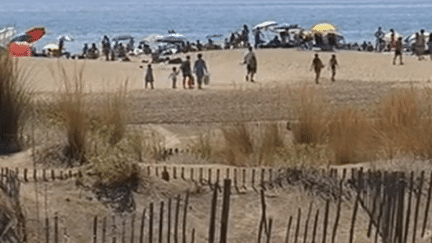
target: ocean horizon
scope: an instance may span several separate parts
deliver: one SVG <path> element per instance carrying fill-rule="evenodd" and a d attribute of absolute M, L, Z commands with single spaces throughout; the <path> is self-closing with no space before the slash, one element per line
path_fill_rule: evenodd
<path fill-rule="evenodd" d="M 180 1 L 169 0 L 153 1 L 123 0 L 97 0 L 93 1 L 75 0 L 66 1 L 50 0 L 31 1 L 27 0 L 0 0 L 1 6 L 0 13 L 1 17 L 0 27 L 14 25 L 19 33 L 24 32 L 34 26 L 44 26 L 47 30 L 47 34 L 39 41 L 35 45 L 38 51 L 46 44 L 57 42 L 60 35 L 69 35 L 76 41 L 66 43 L 67 50 L 73 53 L 80 52 L 84 43 L 97 43 L 99 46 L 103 36 L 107 35 L 111 38 L 117 35 L 132 35 L 138 41 L 152 35 L 162 35 L 167 34 L 169 30 L 174 30 L 193 42 L 199 40 L 206 43 L 206 35 L 224 35 L 218 42 L 229 36 L 232 31 L 239 31 L 245 23 L 251 28 L 258 23 L 270 20 L 280 23 L 297 24 L 307 29 L 320 22 L 328 22 L 334 24 L 345 37 L 347 42 L 375 41 L 373 34 L 380 25 L 385 32 L 392 28 L 405 37 L 423 28 L 427 31 L 432 31 L 432 1 L 412 1 L 386 0 L 382 1 L 364 0 L 357 1 L 343 0 L 334 1 L 324 0 L 295 1 L 291 0 L 285 1 L 270 0 L 266 1 L 243 0 L 221 1 L 192 0 Z"/>

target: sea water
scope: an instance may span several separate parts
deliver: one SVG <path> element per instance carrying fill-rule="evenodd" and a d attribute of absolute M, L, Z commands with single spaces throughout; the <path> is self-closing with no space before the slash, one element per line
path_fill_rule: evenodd
<path fill-rule="evenodd" d="M 207 35 L 223 35 L 220 41 L 228 37 L 231 32 L 240 30 L 245 23 L 251 28 L 261 22 L 271 20 L 281 23 L 297 24 L 307 29 L 320 22 L 329 22 L 337 26 L 348 42 L 374 41 L 373 34 L 380 25 L 385 32 L 392 28 L 403 35 L 409 35 L 423 28 L 432 32 L 432 0 L 426 0 L 315 0 L 173 0 L 17 0 L 0 0 L 0 26 L 13 25 L 17 28 L 18 32 L 23 32 L 34 26 L 44 26 L 47 30 L 47 34 L 35 44 L 38 50 L 48 43 L 57 43 L 59 35 L 68 35 L 73 37 L 75 41 L 66 43 L 66 49 L 74 53 L 81 51 L 84 43 L 95 43 L 99 44 L 105 34 L 111 37 L 123 34 L 132 35 L 138 41 L 155 34 L 167 34 L 168 30 L 173 30 L 184 35 L 191 41 L 200 40 L 205 43 Z"/>

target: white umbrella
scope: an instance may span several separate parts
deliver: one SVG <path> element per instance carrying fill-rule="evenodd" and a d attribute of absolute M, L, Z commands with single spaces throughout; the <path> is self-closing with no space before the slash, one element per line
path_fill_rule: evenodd
<path fill-rule="evenodd" d="M 58 40 L 69 41 L 73 41 L 75 40 L 71 37 L 67 35 L 62 35 L 58 37 Z"/>
<path fill-rule="evenodd" d="M 45 45 L 42 49 L 43 50 L 58 50 L 59 48 L 60 47 L 56 44 L 49 44 Z"/>
<path fill-rule="evenodd" d="M 259 24 L 257 24 L 256 27 L 255 25 L 253 29 L 264 29 L 274 26 L 278 25 L 278 23 L 274 21 L 267 21 L 263 22 Z"/>

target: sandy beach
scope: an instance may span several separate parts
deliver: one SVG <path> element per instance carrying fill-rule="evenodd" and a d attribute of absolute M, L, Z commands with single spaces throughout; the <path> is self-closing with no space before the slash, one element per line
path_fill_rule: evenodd
<path fill-rule="evenodd" d="M 244 81 L 245 71 L 245 66 L 240 65 L 246 52 L 245 48 L 235 50 L 207 51 L 202 53 L 210 71 L 211 77 L 211 83 L 205 90 L 221 90 L 242 87 L 249 88 L 276 85 L 307 84 L 314 84 L 314 73 L 310 71 L 310 67 L 314 52 L 310 51 L 302 51 L 294 49 L 261 49 L 256 51 L 258 62 L 258 68 L 255 85 Z M 89 90 L 98 92 L 115 90 L 124 80 L 129 79 L 129 91 L 143 90 L 143 77 L 147 65 L 140 60 L 149 60 L 149 57 L 134 57 L 131 62 L 105 62 L 102 58 L 98 60 L 80 60 L 76 61 L 62 59 L 30 58 L 21 58 L 20 65 L 31 68 L 31 84 L 36 92 L 48 92 L 58 90 L 64 84 L 54 77 L 59 74 L 52 75 L 50 70 L 60 64 L 72 75 L 74 68 L 84 68 L 83 77 Z M 404 55 L 405 65 L 392 65 L 393 53 L 372 53 L 349 51 L 342 51 L 335 53 L 340 66 L 336 76 L 336 85 L 348 81 L 381 82 L 415 82 L 428 83 L 432 78 L 431 60 L 419 61 L 412 55 Z M 161 63 L 153 65 L 156 89 L 171 89 L 171 84 L 167 78 L 173 65 Z M 322 74 L 321 85 L 333 85 L 330 80 L 330 72 L 327 68 L 330 57 L 333 53 L 320 52 L 320 57 L 326 67 Z M 196 53 L 190 53 L 192 62 L 196 60 Z M 177 56 L 185 59 L 184 54 Z M 140 65 L 144 65 L 144 69 L 139 69 Z M 180 88 L 177 92 L 184 92 Z"/>
<path fill-rule="evenodd" d="M 396 88 L 405 87 L 430 87 L 432 77 L 431 60 L 419 61 L 413 56 L 404 56 L 404 65 L 392 65 L 393 53 L 369 53 L 348 51 L 330 52 L 318 52 L 326 68 L 322 73 L 319 86 L 314 83 L 314 73 L 309 69 L 315 52 L 292 49 L 261 49 L 256 51 L 258 70 L 255 83 L 245 81 L 245 66 L 241 65 L 246 49 L 201 52 L 211 73 L 211 82 L 201 90 L 184 90 L 179 80 L 175 91 L 171 87 L 168 76 L 173 66 L 164 63 L 154 64 L 155 90 L 143 89 L 144 69 L 139 68 L 148 57 L 132 57 L 130 62 L 107 62 L 103 60 L 78 60 L 35 58 L 19 58 L 20 67 L 29 70 L 28 83 L 37 97 L 52 96 L 65 88 L 58 67 L 62 66 L 70 78 L 81 68 L 87 92 L 93 94 L 101 92 L 115 92 L 128 79 L 127 109 L 128 113 L 127 127 L 136 131 L 152 131 L 160 135 L 164 147 L 171 148 L 188 149 L 203 132 L 218 131 L 221 124 L 241 122 L 257 124 L 274 121 L 282 127 L 281 136 L 290 140 L 293 134 L 285 129 L 287 120 L 296 119 L 291 98 L 295 92 L 315 87 L 330 104 L 367 109 L 384 95 Z M 46 197 L 49 215 L 59 212 L 63 233 L 72 242 L 90 242 L 91 230 L 83 231 L 82 221 L 90 226 L 94 214 L 103 217 L 112 213 L 112 209 L 98 200 L 93 191 L 93 178 L 85 176 L 83 180 L 74 179 L 52 182 L 41 182 L 48 194 L 39 188 L 35 193 L 35 183 L 22 183 L 22 202 L 26 216 L 32 222 L 27 225 L 31 230 L 30 239 L 37 239 L 37 231 L 42 231 L 43 225 L 39 221 L 39 211 L 35 210 L 41 202 L 41 198 Z M 151 202 L 166 200 L 189 190 L 195 191 L 191 198 L 191 225 L 196 228 L 196 242 L 205 242 L 207 238 L 207 224 L 211 191 L 200 187 L 190 181 L 174 180 L 168 183 L 154 176 L 147 178 L 151 186 L 134 193 L 137 212 L 141 212 Z M 295 216 L 299 207 L 306 215 L 308 203 L 314 202 L 314 208 L 324 209 L 325 201 L 320 200 L 296 186 L 270 190 L 266 192 L 269 208 L 269 215 L 275 222 L 274 242 L 282 242 L 285 236 L 285 229 L 288 216 Z M 258 193 L 252 191 L 233 195 L 232 203 L 234 211 L 229 230 L 229 242 L 254 242 L 260 209 Z M 204 163 L 213 169 L 224 168 L 218 161 L 206 161 L 189 154 L 179 154 L 162 161 L 144 160 L 152 165 L 182 166 L 187 164 L 197 168 Z M 1 167 L 34 168 L 30 149 L 19 153 L 1 157 Z M 348 201 L 342 205 L 342 224 L 337 242 L 347 242 L 352 204 Z M 360 211 L 358 221 L 358 231 L 355 242 L 371 242 L 365 235 L 368 219 L 367 213 Z M 327 68 L 331 54 L 336 54 L 340 67 L 337 71 L 336 82 L 330 82 L 330 72 Z M 60 143 L 55 136 L 63 136 L 58 131 L 51 141 L 46 141 L 43 129 L 39 133 L 38 148 Z M 370 168 L 392 168 L 394 162 L 382 161 L 376 164 L 364 162 Z M 396 169 L 408 170 L 408 166 L 401 161 Z M 427 236 L 421 242 L 430 241 L 431 228 L 427 227 Z M 51 165 L 40 164 L 36 167 L 49 169 Z M 336 204 L 331 203 L 330 211 L 336 211 Z M 190 53 L 192 62 L 196 60 L 196 53 Z M 184 54 L 175 56 L 185 58 Z M 53 165 L 58 169 L 63 166 Z"/>

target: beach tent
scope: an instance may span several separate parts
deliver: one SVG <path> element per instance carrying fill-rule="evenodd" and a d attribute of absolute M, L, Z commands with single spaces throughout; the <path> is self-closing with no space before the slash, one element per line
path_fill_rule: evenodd
<path fill-rule="evenodd" d="M 263 22 L 254 26 L 253 28 L 254 30 L 259 29 L 265 29 L 265 30 L 271 27 L 279 25 L 278 24 L 278 23 L 274 21 L 266 21 L 264 22 Z"/>
<path fill-rule="evenodd" d="M 29 43 L 25 42 L 14 42 L 9 45 L 9 55 L 12 57 L 23 57 L 32 56 L 32 49 Z"/>
<path fill-rule="evenodd" d="M 416 40 L 415 41 L 416 34 L 414 33 L 405 38 L 405 42 L 409 44 L 409 45 L 413 45 L 414 44 Z M 430 41 L 429 40 L 430 32 L 424 32 L 425 40 L 426 43 Z"/>
<path fill-rule="evenodd" d="M 320 32 L 322 33 L 328 31 L 336 31 L 336 27 L 334 25 L 327 23 L 319 23 L 312 27 L 312 32 Z"/>

